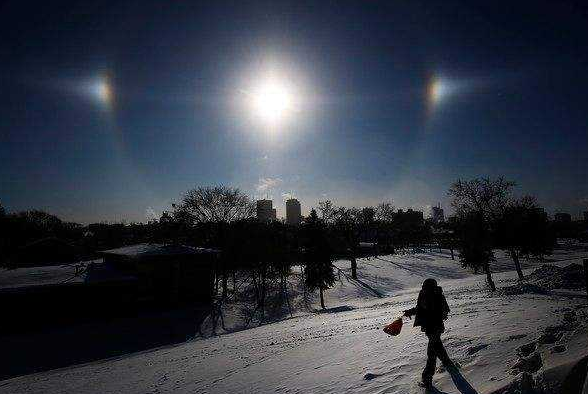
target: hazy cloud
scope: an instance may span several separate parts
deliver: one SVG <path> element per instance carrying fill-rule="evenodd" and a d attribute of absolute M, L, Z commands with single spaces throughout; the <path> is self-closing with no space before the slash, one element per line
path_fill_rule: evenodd
<path fill-rule="evenodd" d="M 289 199 L 293 198 L 293 194 L 291 193 L 282 193 L 282 199 L 285 201 Z"/>
<path fill-rule="evenodd" d="M 267 192 L 267 191 L 272 189 L 279 185 L 283 182 L 281 178 L 275 178 L 267 177 L 265 178 L 260 178 L 257 184 L 256 185 L 256 190 L 259 192 Z"/>

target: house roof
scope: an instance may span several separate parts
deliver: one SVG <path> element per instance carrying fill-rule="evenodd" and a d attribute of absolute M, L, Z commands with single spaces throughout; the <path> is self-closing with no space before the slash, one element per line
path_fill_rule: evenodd
<path fill-rule="evenodd" d="M 54 237 L 46 237 L 31 242 L 19 248 L 12 257 L 17 261 L 16 265 L 23 266 L 27 266 L 50 265 L 56 262 L 60 263 L 73 262 L 78 260 L 78 256 L 81 254 L 82 250 L 61 239 Z"/>
<path fill-rule="evenodd" d="M 79 285 L 106 282 L 111 282 L 132 281 L 137 279 L 136 277 L 119 271 L 99 260 L 87 261 L 75 264 L 66 264 L 54 266 L 42 266 L 11 269 L 0 269 L 0 292 L 21 289 L 25 289 L 38 286 Z"/>
<path fill-rule="evenodd" d="M 168 256 L 208 255 L 220 253 L 219 251 L 214 249 L 199 248 L 182 245 L 154 244 L 152 243 L 144 243 L 98 252 L 103 255 L 113 255 L 122 256 L 130 258 L 155 257 Z"/>

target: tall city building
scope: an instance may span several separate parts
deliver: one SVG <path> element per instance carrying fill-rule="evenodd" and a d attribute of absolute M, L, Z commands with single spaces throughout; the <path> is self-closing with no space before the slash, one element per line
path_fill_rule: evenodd
<path fill-rule="evenodd" d="M 431 218 L 434 223 L 440 223 L 444 222 L 445 218 L 444 217 L 444 211 L 439 204 L 438 206 L 433 206 L 432 209 L 432 214 Z"/>
<path fill-rule="evenodd" d="M 294 225 L 299 225 L 301 222 L 301 207 L 300 203 L 297 199 L 291 198 L 286 201 L 286 220 L 287 224 Z"/>
<path fill-rule="evenodd" d="M 257 200 L 257 205 L 256 209 L 257 219 L 261 221 L 268 222 L 276 219 L 276 210 L 271 206 L 273 205 L 272 200 L 266 199 Z"/>
<path fill-rule="evenodd" d="M 584 221 L 588 222 L 588 211 L 584 211 L 583 213 L 583 217 Z"/>

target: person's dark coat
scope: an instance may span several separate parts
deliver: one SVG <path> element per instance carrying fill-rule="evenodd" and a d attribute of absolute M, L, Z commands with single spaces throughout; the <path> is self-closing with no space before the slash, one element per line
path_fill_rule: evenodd
<path fill-rule="evenodd" d="M 444 325 L 443 321 L 446 319 L 450 309 L 441 288 L 434 279 L 426 279 L 418 296 L 417 306 L 405 311 L 405 315 L 409 317 L 415 315 L 414 327 L 420 326 L 422 331 L 426 333 L 440 333 L 444 332 Z"/>

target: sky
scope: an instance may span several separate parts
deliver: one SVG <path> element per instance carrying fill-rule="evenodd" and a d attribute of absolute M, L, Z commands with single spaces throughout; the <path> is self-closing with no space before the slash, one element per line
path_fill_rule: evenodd
<path fill-rule="evenodd" d="M 448 209 L 447 189 L 455 179 L 503 176 L 517 183 L 516 194 L 533 194 L 549 212 L 566 211 L 576 216 L 588 209 L 588 50 L 588 10 L 578 2 L 532 2 L 410 1 L 166 2 L 147 1 L 51 2 L 4 1 L 0 5 L 0 203 L 10 212 L 36 208 L 46 210 L 63 218 L 84 223 L 103 221 L 144 221 L 160 214 L 192 187 L 221 184 L 240 187 L 253 198 L 270 197 L 283 215 L 283 199 L 292 195 L 300 200 L 305 213 L 320 200 L 331 199 L 336 205 L 365 206 L 391 200 L 398 207 L 425 209 L 438 203 Z"/>

